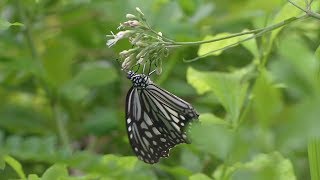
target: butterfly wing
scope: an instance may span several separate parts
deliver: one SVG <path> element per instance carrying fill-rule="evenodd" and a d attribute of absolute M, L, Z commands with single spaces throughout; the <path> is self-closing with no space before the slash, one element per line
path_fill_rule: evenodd
<path fill-rule="evenodd" d="M 160 157 L 167 157 L 171 148 L 180 143 L 189 143 L 186 133 L 185 128 L 193 119 L 197 119 L 198 114 L 190 104 L 185 101 L 152 83 L 151 83 L 145 88 L 138 88 L 132 87 L 128 92 L 126 100 L 127 104 L 126 109 L 126 121 L 129 140 L 133 150 L 139 159 L 140 159 L 147 163 L 155 163 L 159 161 Z"/>

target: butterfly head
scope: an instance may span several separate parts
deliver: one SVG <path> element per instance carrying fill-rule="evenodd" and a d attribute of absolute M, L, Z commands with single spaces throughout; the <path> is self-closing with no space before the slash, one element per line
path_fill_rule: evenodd
<path fill-rule="evenodd" d="M 128 71 L 127 74 L 127 78 L 131 80 L 133 84 L 133 86 L 138 87 L 143 87 L 143 88 L 147 86 L 149 84 L 150 80 L 151 79 L 147 76 L 143 74 L 136 74 L 136 73 L 132 71 Z"/>

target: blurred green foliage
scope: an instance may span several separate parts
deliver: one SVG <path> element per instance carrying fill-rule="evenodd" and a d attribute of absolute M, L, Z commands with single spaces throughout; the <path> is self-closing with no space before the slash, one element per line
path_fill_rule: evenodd
<path fill-rule="evenodd" d="M 320 136 L 320 68 L 320 31 L 319 20 L 310 18 L 289 25 L 259 38 L 254 39 L 228 50 L 216 52 L 207 57 L 191 63 L 184 63 L 182 59 L 190 59 L 222 47 L 240 39 L 232 39 L 215 43 L 204 44 L 199 47 L 180 47 L 170 52 L 170 56 L 163 61 L 163 74 L 152 77 L 160 86 L 192 103 L 200 113 L 201 124 L 194 125 L 190 134 L 194 143 L 190 145 L 180 145 L 172 150 L 169 157 L 154 165 L 145 164 L 137 159 L 131 151 L 127 138 L 124 115 L 126 93 L 130 85 L 116 60 L 119 52 L 130 47 L 129 43 L 122 41 L 112 48 L 107 48 L 105 35 L 111 31 L 115 31 L 120 22 L 125 21 L 125 14 L 134 12 L 135 7 L 139 7 L 145 14 L 152 28 L 177 41 L 196 41 L 268 26 L 302 14 L 300 10 L 283 0 L 256 1 L 194 0 L 177 1 L 159 0 L 146 1 L 140 0 L 68 0 L 2 0 L 0 6 L 0 179 L 28 179 L 32 180 L 71 179 L 188 179 L 192 180 L 223 179 L 277 179 L 286 180 L 311 178 L 309 160 L 317 167 L 317 146 L 310 145 L 308 160 L 308 139 Z M 314 1 L 314 11 L 319 10 L 319 1 Z M 312 177 L 316 177 L 317 169 L 312 168 Z M 303 6 L 304 0 L 296 1 Z"/>

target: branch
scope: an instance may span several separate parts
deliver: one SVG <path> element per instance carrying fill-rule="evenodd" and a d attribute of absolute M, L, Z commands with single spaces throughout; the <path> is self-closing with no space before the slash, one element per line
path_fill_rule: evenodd
<path fill-rule="evenodd" d="M 298 20 L 308 17 L 308 15 L 302 15 L 304 16 L 297 17 L 293 17 L 285 20 L 279 23 L 266 27 L 262 29 L 259 29 L 260 32 L 256 34 L 244 39 L 237 42 L 224 47 L 219 49 L 214 50 L 203 55 L 189 60 L 184 60 L 184 62 L 192 62 L 198 60 L 207 56 L 215 52 L 225 50 L 238 45 L 242 43 L 255 38 L 260 37 L 265 34 L 269 32 L 279 28 L 283 26 L 291 23 Z M 255 31 L 257 30 L 252 30 Z M 263 31 L 260 31 L 261 30 Z"/>
<path fill-rule="evenodd" d="M 300 6 L 294 2 L 290 0 L 287 1 L 292 4 L 292 5 L 296 7 L 307 14 L 308 16 L 313 17 L 320 20 L 320 14 L 312 12 L 311 9 L 311 5 L 313 1 L 312 0 L 308 3 L 307 3 L 306 7 L 307 5 L 307 9 L 305 9 Z"/>

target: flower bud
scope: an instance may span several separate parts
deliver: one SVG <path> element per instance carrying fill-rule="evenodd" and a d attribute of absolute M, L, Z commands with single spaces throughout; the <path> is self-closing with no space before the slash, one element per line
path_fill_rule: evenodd
<path fill-rule="evenodd" d="M 134 54 L 131 54 L 129 57 L 125 58 L 125 59 L 122 64 L 122 69 L 125 70 L 126 70 L 130 67 L 133 62 L 134 58 Z"/>
<path fill-rule="evenodd" d="M 145 16 L 144 15 L 138 6 L 137 8 L 136 6 L 136 10 L 141 16 Z"/>
<path fill-rule="evenodd" d="M 135 15 L 131 14 L 126 14 L 126 18 L 129 19 L 137 19 L 137 17 Z"/>

